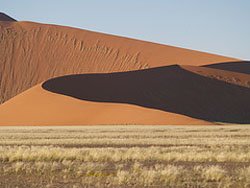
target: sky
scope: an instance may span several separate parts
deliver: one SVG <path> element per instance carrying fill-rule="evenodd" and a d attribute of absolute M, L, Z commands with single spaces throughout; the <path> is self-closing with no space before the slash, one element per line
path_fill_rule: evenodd
<path fill-rule="evenodd" d="M 250 60 L 250 0 L 43 0 L 39 1 L 33 0 L 0 0 L 0 12 L 3 12 L 16 19 L 22 21 L 30 21 L 53 24 L 70 26 L 95 31 L 133 38 L 175 46 L 213 53 L 246 60 Z"/>

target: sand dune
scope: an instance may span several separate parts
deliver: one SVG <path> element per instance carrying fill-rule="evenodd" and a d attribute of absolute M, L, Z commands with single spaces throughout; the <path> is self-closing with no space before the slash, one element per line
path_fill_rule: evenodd
<path fill-rule="evenodd" d="M 142 70 L 127 72 L 103 74 L 84 74 L 70 75 L 56 78 L 49 80 L 38 86 L 26 92 L 3 104 L 0 108 L 0 115 L 5 118 L 1 119 L 0 124 L 6 124 L 13 125 L 17 124 L 30 125 L 34 124 L 41 125 L 60 125 L 68 124 L 75 125 L 98 124 L 201 124 L 210 124 L 207 122 L 242 123 L 250 123 L 250 89 L 219 80 L 197 74 L 194 70 L 189 67 L 182 67 L 175 65 Z"/>
<path fill-rule="evenodd" d="M 0 20 L 0 101 L 0 125 L 72 125 L 125 124 L 161 125 L 170 124 L 214 124 L 218 122 L 229 123 L 250 123 L 250 104 L 249 100 L 250 94 L 250 78 L 248 69 L 249 63 L 237 59 L 180 48 L 116 36 L 67 27 L 27 22 L 15 22 L 1 13 Z"/>
<path fill-rule="evenodd" d="M 187 65 L 205 65 L 213 63 L 236 61 L 236 59 L 174 47 L 120 37 L 67 27 L 26 22 L 12 22 L 6 25 L 0 22 L 0 68 L 1 72 L 0 77 L 0 104 L 37 84 L 54 77 L 70 74 L 91 73 L 118 72 L 133 70 L 137 70 L 175 64 Z"/>

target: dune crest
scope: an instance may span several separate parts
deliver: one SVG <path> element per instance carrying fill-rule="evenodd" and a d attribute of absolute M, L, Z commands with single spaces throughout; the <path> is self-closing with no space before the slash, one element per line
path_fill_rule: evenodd
<path fill-rule="evenodd" d="M 9 16 L 4 13 L 0 12 L 0 22 L 3 21 L 8 21 L 9 22 L 16 21 L 16 20 Z"/>

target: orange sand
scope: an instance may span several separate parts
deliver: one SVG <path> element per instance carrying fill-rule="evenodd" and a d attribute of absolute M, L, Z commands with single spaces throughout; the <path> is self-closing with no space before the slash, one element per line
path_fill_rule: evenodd
<path fill-rule="evenodd" d="M 39 85 L 38 85 L 12 99 L 3 104 L 0 108 L 0 114 L 1 116 L 0 125 L 164 125 L 169 124 L 176 125 L 181 124 L 202 125 L 211 123 L 200 120 L 193 119 L 186 116 L 138 106 L 129 104 L 105 103 L 85 101 L 65 96 L 52 93 L 45 90 Z"/>

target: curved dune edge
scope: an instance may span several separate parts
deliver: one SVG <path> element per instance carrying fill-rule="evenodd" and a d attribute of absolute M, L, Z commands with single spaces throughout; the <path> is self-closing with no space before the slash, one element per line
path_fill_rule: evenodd
<path fill-rule="evenodd" d="M 46 126 L 57 125 L 210 125 L 212 123 L 181 115 L 176 114 L 129 104 L 105 103 L 85 101 L 47 91 L 42 88 L 40 84 L 34 87 L 8 101 L 0 106 L 0 126 L 7 125 L 5 126 L 27 125 L 25 126 L 42 125 Z"/>
<path fill-rule="evenodd" d="M 238 61 L 237 59 L 196 51 L 148 42 L 116 36 L 73 28 L 68 27 L 28 22 L 8 22 L 8 24 L 0 21 L 0 87 L 0 104 L 24 91 L 42 82 L 55 77 L 71 74 L 102 73 L 120 72 L 145 69 L 175 64 L 188 65 L 206 65 L 216 63 Z"/>

